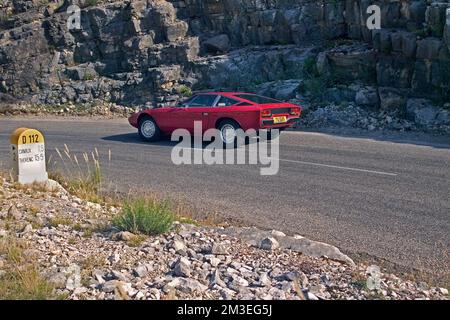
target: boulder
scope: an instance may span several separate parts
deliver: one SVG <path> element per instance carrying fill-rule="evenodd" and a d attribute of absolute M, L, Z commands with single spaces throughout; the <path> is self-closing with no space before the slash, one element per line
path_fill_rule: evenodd
<path fill-rule="evenodd" d="M 394 88 L 386 87 L 379 87 L 378 92 L 380 100 L 380 108 L 384 110 L 391 110 L 404 111 L 406 106 L 406 98 L 404 94 L 399 90 Z"/>
<path fill-rule="evenodd" d="M 219 53 L 225 53 L 229 51 L 230 47 L 230 40 L 227 34 L 220 34 L 222 35 L 215 36 L 206 40 L 203 44 L 206 50 L 209 52 L 214 54 Z"/>
<path fill-rule="evenodd" d="M 172 244 L 172 248 L 174 249 L 176 253 L 184 256 L 185 254 L 186 256 L 186 251 L 187 249 L 184 243 L 185 242 L 183 242 L 179 240 L 174 240 Z"/>
<path fill-rule="evenodd" d="M 366 45 L 344 45 L 329 51 L 327 55 L 330 66 L 330 72 L 336 76 L 339 80 L 353 80 L 357 79 L 362 80 L 370 80 L 374 77 L 376 65 L 376 60 L 375 51 Z"/>
<path fill-rule="evenodd" d="M 424 99 L 409 99 L 407 102 L 406 111 L 406 115 L 409 120 L 411 120 L 420 125 L 426 126 L 436 124 L 440 120 L 437 118 L 440 113 L 440 109 L 431 103 L 431 101 Z M 446 119 L 441 119 L 441 121 L 444 120 Z"/>
<path fill-rule="evenodd" d="M 295 80 L 293 81 L 288 81 L 284 82 L 279 86 L 273 89 L 274 95 L 273 93 L 273 97 L 279 100 L 285 101 L 290 99 L 295 98 L 300 86 L 300 81 Z"/>
<path fill-rule="evenodd" d="M 136 235 L 130 232 L 126 231 L 124 231 L 116 233 L 111 236 L 112 239 L 118 241 L 129 241 L 133 240 L 136 236 Z"/>
<path fill-rule="evenodd" d="M 207 291 L 208 287 L 204 285 L 197 280 L 190 278 L 184 278 L 180 277 L 174 279 L 170 282 L 167 285 L 168 288 L 173 288 L 185 293 L 197 293 Z"/>
<path fill-rule="evenodd" d="M 18 220 L 22 218 L 22 213 L 19 211 L 15 205 L 12 205 L 8 210 L 7 217 L 10 219 Z"/>
<path fill-rule="evenodd" d="M 330 68 L 328 59 L 327 54 L 326 52 L 322 52 L 318 54 L 316 62 L 316 68 L 319 75 L 327 74 L 329 72 L 329 68 Z"/>
<path fill-rule="evenodd" d="M 402 57 L 384 56 L 379 59 L 376 67 L 377 81 L 378 85 L 384 87 L 409 88 L 411 83 L 411 79 L 414 71 L 414 62 Z"/>
<path fill-rule="evenodd" d="M 149 272 L 148 268 L 144 265 L 138 265 L 133 271 L 133 272 L 136 276 L 141 278 L 146 276 Z"/>
<path fill-rule="evenodd" d="M 278 242 L 275 238 L 272 237 L 268 237 L 261 240 L 259 247 L 264 250 L 274 250 L 280 247 L 280 246 Z"/>
<path fill-rule="evenodd" d="M 73 80 L 81 80 L 83 81 L 92 80 L 97 77 L 97 73 L 93 67 L 87 66 L 74 66 L 76 67 L 72 67 L 66 68 L 66 73 L 69 78 Z"/>
<path fill-rule="evenodd" d="M 395 34 L 391 31 L 386 29 L 382 29 L 378 30 L 375 30 L 373 36 L 373 42 L 374 48 L 378 50 L 380 52 L 385 54 L 389 54 L 393 49 L 393 46 L 392 46 L 395 41 L 395 35 L 393 40 L 391 40 L 391 36 Z"/>
<path fill-rule="evenodd" d="M 439 58 L 439 54 L 442 47 L 443 43 L 440 39 L 434 38 L 426 38 L 417 42 L 417 52 L 416 57 L 419 59 L 423 59 L 434 60 Z"/>
<path fill-rule="evenodd" d="M 402 32 L 402 53 L 405 57 L 410 58 L 412 58 L 416 56 L 417 42 L 417 37 L 415 34 L 411 33 L 404 32 L 403 34 Z"/>
<path fill-rule="evenodd" d="M 123 286 L 125 283 L 121 281 L 117 280 L 111 280 L 102 284 L 101 290 L 106 293 L 111 293 L 113 292 L 121 286 Z"/>
<path fill-rule="evenodd" d="M 448 7 L 448 3 L 444 3 L 444 1 L 433 1 L 427 8 L 425 15 L 425 19 L 428 26 L 431 32 L 432 36 L 437 37 L 442 37 L 445 23 L 446 25 L 446 10 Z"/>
<path fill-rule="evenodd" d="M 215 285 L 219 286 L 223 288 L 226 288 L 227 286 L 223 280 L 221 279 L 219 271 L 217 269 L 211 274 L 210 279 L 210 286 L 214 286 Z"/>
<path fill-rule="evenodd" d="M 169 42 L 173 42 L 178 41 L 182 39 L 186 36 L 188 29 L 188 25 L 186 22 L 182 21 L 177 21 L 166 26 L 166 35 L 167 39 Z"/>
<path fill-rule="evenodd" d="M 228 254 L 228 248 L 225 244 L 219 243 L 214 243 L 211 248 L 211 253 L 215 255 L 224 255 Z"/>
<path fill-rule="evenodd" d="M 380 101 L 378 94 L 377 89 L 373 87 L 365 87 L 360 90 L 356 93 L 355 100 L 356 104 L 363 106 L 372 107 L 376 107 L 379 105 Z"/>
<path fill-rule="evenodd" d="M 178 276 L 179 277 L 190 277 L 191 273 L 190 261 L 186 258 L 185 257 L 181 257 L 177 262 L 174 267 L 173 269 L 174 275 Z"/>
<path fill-rule="evenodd" d="M 447 22 L 444 27 L 444 33 L 443 37 L 445 44 L 446 42 L 447 48 L 447 52 L 450 53 L 450 17 L 448 14 L 447 16 Z"/>

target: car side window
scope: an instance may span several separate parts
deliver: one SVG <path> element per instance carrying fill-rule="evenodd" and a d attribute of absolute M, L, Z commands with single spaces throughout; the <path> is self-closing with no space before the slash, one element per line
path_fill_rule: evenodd
<path fill-rule="evenodd" d="M 221 96 L 221 97 L 217 104 L 218 107 L 223 107 L 230 106 L 234 105 L 240 101 L 227 97 L 223 96 Z"/>
<path fill-rule="evenodd" d="M 207 95 L 199 95 L 189 102 L 187 105 L 189 108 L 198 107 L 210 107 L 214 106 L 214 102 L 216 101 L 217 97 L 217 95 L 213 95 L 209 94 Z"/>
<path fill-rule="evenodd" d="M 247 102 L 242 102 L 236 105 L 239 106 L 251 106 L 253 105 Z"/>

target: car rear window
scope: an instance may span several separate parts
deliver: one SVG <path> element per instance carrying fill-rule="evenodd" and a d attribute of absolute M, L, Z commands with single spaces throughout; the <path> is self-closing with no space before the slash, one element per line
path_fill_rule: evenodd
<path fill-rule="evenodd" d="M 217 106 L 222 107 L 226 106 L 230 106 L 234 105 L 240 101 L 227 97 L 223 96 L 222 95 L 218 103 L 217 102 Z"/>
<path fill-rule="evenodd" d="M 270 98 L 262 96 L 250 94 L 239 94 L 235 96 L 258 104 L 266 104 L 275 103 L 279 103 L 282 102 L 271 98 Z"/>

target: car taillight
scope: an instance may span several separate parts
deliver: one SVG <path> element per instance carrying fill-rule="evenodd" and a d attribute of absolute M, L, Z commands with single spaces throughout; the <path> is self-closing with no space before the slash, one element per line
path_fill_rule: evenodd
<path fill-rule="evenodd" d="M 295 108 L 291 108 L 290 114 L 295 116 L 299 116 L 300 115 L 301 109 L 298 107 L 293 107 Z"/>
<path fill-rule="evenodd" d="M 262 110 L 261 115 L 263 117 L 270 117 L 272 114 L 271 110 L 265 109 L 267 110 Z"/>

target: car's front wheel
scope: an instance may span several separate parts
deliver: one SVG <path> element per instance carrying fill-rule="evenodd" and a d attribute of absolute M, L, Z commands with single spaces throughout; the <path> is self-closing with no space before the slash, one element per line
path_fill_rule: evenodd
<path fill-rule="evenodd" d="M 154 120 L 155 119 L 153 119 L 149 117 L 144 117 L 139 121 L 139 125 L 138 130 L 140 138 L 145 141 L 150 142 L 158 141 L 159 140 L 161 136 L 161 132 L 158 126 Z"/>

